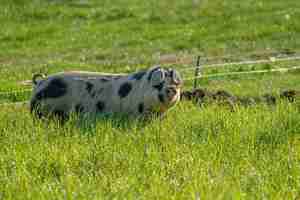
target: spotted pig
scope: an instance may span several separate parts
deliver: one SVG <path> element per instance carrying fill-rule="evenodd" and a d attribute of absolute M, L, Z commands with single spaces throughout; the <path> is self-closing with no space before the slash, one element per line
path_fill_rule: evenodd
<path fill-rule="evenodd" d="M 82 115 L 109 114 L 121 113 L 136 116 L 141 115 L 145 115 L 156 112 L 160 114 L 164 113 L 178 102 L 180 98 L 180 92 L 183 82 L 178 72 L 173 69 L 167 69 L 157 66 L 149 69 L 131 74 L 108 74 L 92 72 L 84 72 L 78 71 L 57 73 L 46 77 L 42 77 L 38 74 L 33 77 L 34 88 L 30 104 L 30 111 L 38 117 L 56 116 L 63 120 L 67 119 L 72 112 Z"/>

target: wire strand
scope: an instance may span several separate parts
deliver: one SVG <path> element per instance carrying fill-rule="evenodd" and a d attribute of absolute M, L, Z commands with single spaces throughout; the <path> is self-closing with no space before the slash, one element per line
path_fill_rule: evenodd
<path fill-rule="evenodd" d="M 16 102 L 4 103 L 0 103 L 0 107 L 13 106 L 19 106 L 28 105 L 29 101 L 19 101 L 21 102 Z"/>
<path fill-rule="evenodd" d="M 214 68 L 219 67 L 234 66 L 245 65 L 258 64 L 271 63 L 282 62 L 287 61 L 300 60 L 300 56 L 294 56 L 296 57 L 278 58 L 273 58 L 261 60 L 251 61 L 238 62 L 226 63 L 219 63 L 206 65 L 202 65 L 198 67 L 187 67 L 179 69 L 179 70 L 184 71 L 190 70 L 194 70 L 198 68 L 204 69 L 207 68 Z"/>
<path fill-rule="evenodd" d="M 183 80 L 191 80 L 203 78 L 210 78 L 217 77 L 228 76 L 235 75 L 252 74 L 266 73 L 275 72 L 283 72 L 281 73 L 287 72 L 293 70 L 295 70 L 300 69 L 300 66 L 293 66 L 295 67 L 285 68 L 272 69 L 266 70 L 259 70 L 253 71 L 235 72 L 221 73 L 205 75 L 195 76 L 197 77 L 187 78 Z"/>
<path fill-rule="evenodd" d="M 6 92 L 0 92 L 0 96 L 4 96 L 7 95 L 5 96 L 9 95 L 23 93 L 30 92 L 33 90 L 31 89 L 25 89 L 23 90 L 14 91 Z"/>
<path fill-rule="evenodd" d="M 295 67 L 283 68 L 264 70 L 249 71 L 239 72 L 234 72 L 222 73 L 203 75 L 197 76 L 184 79 L 185 80 L 191 80 L 203 78 L 208 78 L 219 77 L 235 75 L 252 74 L 266 73 L 275 72 L 288 72 L 288 71 L 300 69 L 300 66 L 293 66 Z M 259 61 L 254 61 L 238 62 L 230 63 L 218 64 L 206 65 L 199 68 L 207 67 L 206 68 L 214 66 L 225 66 L 234 65 L 251 64 L 264 63 L 271 62 L 269 61 L 271 60 L 257 60 Z M 16 94 L 24 93 L 28 92 L 32 92 L 32 89 L 24 89 L 24 90 L 5 92 L 0 92 L 0 96 L 6 96 Z M 292 60 L 300 60 L 300 57 L 288 57 L 290 58 L 276 59 L 275 61 L 271 61 L 272 62 L 278 62 Z M 4 103 L 0 104 L 1 105 L 8 104 L 10 103 Z M 195 69 L 198 67 L 192 67 L 194 68 L 189 68 L 191 69 Z"/>

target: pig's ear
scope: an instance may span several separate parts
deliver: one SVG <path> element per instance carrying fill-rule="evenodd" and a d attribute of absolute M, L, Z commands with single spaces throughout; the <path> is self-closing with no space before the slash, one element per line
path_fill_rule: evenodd
<path fill-rule="evenodd" d="M 160 68 L 156 69 L 156 70 L 152 72 L 150 80 L 151 81 L 151 85 L 154 86 L 159 85 L 161 83 L 165 80 L 165 70 L 161 68 Z"/>
<path fill-rule="evenodd" d="M 183 81 L 180 75 L 176 70 L 172 70 L 172 80 L 176 85 L 180 85 L 183 84 Z"/>

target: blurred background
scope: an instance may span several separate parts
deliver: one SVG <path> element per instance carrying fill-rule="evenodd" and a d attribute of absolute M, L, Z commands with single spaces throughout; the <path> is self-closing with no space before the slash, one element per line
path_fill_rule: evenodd
<path fill-rule="evenodd" d="M 279 1 L 269 0 L 164 0 L 160 1 L 152 0 L 1 0 L 0 9 L 0 91 L 5 91 L 26 88 L 20 82 L 31 79 L 33 73 L 42 72 L 48 74 L 64 70 L 83 70 L 113 72 L 131 72 L 157 64 L 170 65 L 180 69 L 185 67 L 195 65 L 197 55 L 205 58 L 203 63 L 219 63 L 261 59 L 273 57 L 297 56 L 300 45 L 300 1 L 292 0 Z M 295 81 L 284 80 L 288 87 L 295 85 Z M 268 64 L 257 68 L 268 69 L 273 67 Z M 270 80 L 263 87 L 260 85 L 256 87 L 270 88 Z M 184 74 L 185 78 L 193 75 L 193 71 L 189 71 L 189 74 Z M 212 87 L 219 87 L 227 83 L 215 84 Z M 252 87 L 252 81 L 247 83 L 245 87 Z M 284 64 L 291 66 L 298 64 L 294 62 Z M 287 79 L 297 79 L 297 77 L 291 77 Z M 232 88 L 238 92 L 243 90 Z M 203 84 L 208 83 L 204 79 Z M 230 69 L 226 71 L 236 71 Z M 219 71 L 214 69 L 214 73 Z M 233 87 L 230 82 L 229 87 Z"/>

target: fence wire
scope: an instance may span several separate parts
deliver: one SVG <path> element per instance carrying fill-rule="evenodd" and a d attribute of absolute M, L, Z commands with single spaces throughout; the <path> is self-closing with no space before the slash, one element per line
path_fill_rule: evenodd
<path fill-rule="evenodd" d="M 240 62 L 222 63 L 213 64 L 205 65 L 200 65 L 198 62 L 196 67 L 189 67 L 181 68 L 180 71 L 196 70 L 208 68 L 215 68 L 220 67 L 235 66 L 252 65 L 268 63 L 275 63 L 289 61 L 293 61 L 300 60 L 300 56 L 296 56 L 292 57 L 280 58 L 272 57 L 269 59 L 250 61 L 252 60 Z M 209 78 L 220 77 L 237 75 L 254 74 L 266 73 L 279 72 L 285 73 L 294 70 L 300 69 L 300 66 L 291 66 L 293 67 L 263 70 L 247 71 L 241 71 L 243 72 L 238 71 L 222 73 L 211 74 L 205 75 L 199 75 L 191 77 L 184 78 L 186 81 L 204 78 Z M 32 89 L 25 89 L 23 90 L 12 91 L 6 92 L 0 92 L 0 99 L 1 97 L 5 97 L 18 96 L 27 93 L 32 92 Z M 20 102 L 10 103 L 1 103 L 0 106 L 16 105 L 17 104 L 23 105 L 29 102 L 27 101 L 21 101 L 23 102 L 18 101 Z"/>
<path fill-rule="evenodd" d="M 6 92 L 0 92 L 0 97 L 3 96 L 8 96 L 22 94 L 23 92 L 23 94 L 27 92 L 31 92 L 33 90 L 31 89 L 26 89 L 22 90 L 18 90 Z"/>
<path fill-rule="evenodd" d="M 199 66 L 193 67 L 187 67 L 179 69 L 182 71 L 185 71 L 194 70 L 198 68 L 202 69 L 209 68 L 225 67 L 230 66 L 236 66 L 249 65 L 264 64 L 269 63 L 273 63 L 289 61 L 293 61 L 300 60 L 300 56 L 293 56 L 295 57 L 280 58 L 272 57 L 269 59 L 260 60 L 252 61 L 235 62 L 227 63 L 221 63 L 205 65 L 205 64 Z"/>
<path fill-rule="evenodd" d="M 220 73 L 205 75 L 201 75 L 189 78 L 183 79 L 186 80 L 191 80 L 203 78 L 208 78 L 219 77 L 235 75 L 251 74 L 268 73 L 275 72 L 279 72 L 283 73 L 288 72 L 294 70 L 300 69 L 300 66 L 293 66 L 295 67 L 283 68 L 272 69 L 264 70 L 246 71 L 240 72 L 236 72 Z"/>
<path fill-rule="evenodd" d="M 0 103 L 0 107 L 15 106 L 20 106 L 29 105 L 29 101 L 19 101 L 21 102 L 16 102 L 4 103 Z"/>

